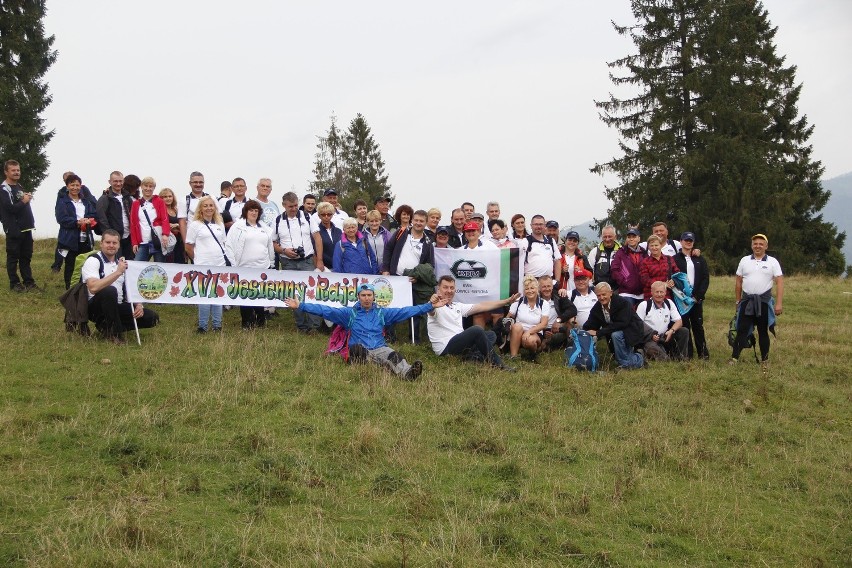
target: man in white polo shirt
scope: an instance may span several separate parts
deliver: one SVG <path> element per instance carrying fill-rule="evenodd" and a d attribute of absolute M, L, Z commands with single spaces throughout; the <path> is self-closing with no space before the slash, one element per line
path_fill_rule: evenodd
<path fill-rule="evenodd" d="M 765 234 L 760 233 L 752 236 L 752 255 L 743 257 L 738 266 L 736 273 L 735 293 L 737 310 L 737 342 L 733 348 L 731 364 L 735 364 L 738 360 L 740 353 L 747 343 L 750 329 L 756 327 L 758 334 L 758 343 L 764 368 L 768 359 L 770 345 L 769 332 L 771 325 L 769 320 L 782 314 L 784 285 L 782 269 L 778 261 L 767 254 L 768 240 Z M 772 298 L 773 283 L 777 286 L 776 300 Z"/>
<path fill-rule="evenodd" d="M 658 281 L 651 284 L 652 298 L 646 301 L 641 302 L 637 307 L 636 313 L 654 332 L 651 342 L 655 343 L 663 348 L 669 356 L 679 360 L 687 360 L 690 340 L 689 330 L 683 327 L 682 319 L 674 302 L 666 298 L 667 288 L 665 282 Z M 652 350 L 646 343 L 646 353 Z"/>
<path fill-rule="evenodd" d="M 479 313 L 485 313 L 509 305 L 521 296 L 516 294 L 504 300 L 486 301 L 475 304 L 453 302 L 455 291 L 455 280 L 452 276 L 444 275 L 439 280 L 437 295 L 448 304 L 436 308 L 428 314 L 427 323 L 428 334 L 434 352 L 439 356 L 460 355 L 465 359 L 489 363 L 493 367 L 513 373 L 513 368 L 507 367 L 494 349 L 496 337 L 495 333 L 476 325 L 463 329 L 462 318 Z"/>
<path fill-rule="evenodd" d="M 540 215 L 534 215 L 531 220 L 532 234 L 525 239 L 519 240 L 519 247 L 524 258 L 524 275 L 532 275 L 537 278 L 543 276 L 550 275 L 557 280 L 561 270 L 561 256 L 557 244 L 545 234 L 546 223 L 544 217 Z"/>

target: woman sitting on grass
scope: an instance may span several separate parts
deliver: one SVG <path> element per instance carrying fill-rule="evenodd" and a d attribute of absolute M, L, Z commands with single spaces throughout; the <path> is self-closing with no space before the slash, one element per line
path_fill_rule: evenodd
<path fill-rule="evenodd" d="M 523 297 L 517 302 L 512 304 L 509 311 L 509 317 L 513 318 L 515 322 L 511 325 L 510 334 L 510 359 L 516 358 L 521 348 L 525 348 L 531 352 L 530 357 L 534 362 L 536 354 L 543 349 L 543 333 L 547 326 L 549 309 L 544 309 L 544 304 L 539 294 L 539 282 L 533 275 L 526 275 L 523 281 Z"/>

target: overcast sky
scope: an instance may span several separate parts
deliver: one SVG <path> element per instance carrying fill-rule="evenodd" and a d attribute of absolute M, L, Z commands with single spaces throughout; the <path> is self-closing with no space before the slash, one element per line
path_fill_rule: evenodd
<path fill-rule="evenodd" d="M 247 178 L 252 196 L 258 177 L 272 177 L 275 202 L 290 188 L 303 195 L 312 176 L 316 137 L 327 129 L 332 112 L 344 128 L 358 111 L 365 116 L 382 151 L 396 201 L 420 208 L 439 206 L 448 220 L 450 209 L 469 199 L 481 210 L 489 200 L 500 201 L 505 219 L 517 211 L 528 216 L 540 212 L 565 224 L 580 223 L 607 211 L 603 179 L 588 172 L 590 167 L 617 152 L 617 133 L 600 123 L 593 102 L 612 91 L 606 63 L 632 52 L 632 45 L 613 31 L 610 22 L 631 23 L 628 0 L 560 1 L 380 2 L 165 1 L 49 0 L 46 30 L 55 36 L 59 56 L 46 78 L 54 99 L 44 118 L 57 133 L 47 149 L 51 167 L 35 204 L 39 237 L 55 236 L 54 199 L 63 171 L 74 170 L 95 193 L 106 187 L 110 170 L 154 176 L 159 188 L 171 187 L 180 195 L 187 193 L 189 172 L 202 170 L 213 193 L 222 179 Z M 799 109 L 816 127 L 812 142 L 829 178 L 852 170 L 847 148 L 852 119 L 847 102 L 852 85 L 847 59 L 852 50 L 852 2 L 842 1 L 765 0 L 773 24 L 779 27 L 776 49 L 798 68 L 797 81 L 805 83 Z"/>

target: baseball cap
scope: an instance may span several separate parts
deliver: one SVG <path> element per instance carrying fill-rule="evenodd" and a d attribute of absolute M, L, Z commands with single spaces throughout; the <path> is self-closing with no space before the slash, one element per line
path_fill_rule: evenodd
<path fill-rule="evenodd" d="M 753 235 L 750 240 L 754 240 L 759 238 L 765 240 L 768 244 L 768 239 L 766 235 L 761 233 L 760 233 Z"/>
<path fill-rule="evenodd" d="M 369 291 L 375 293 L 375 288 L 373 284 L 367 283 L 363 283 L 358 286 L 358 291 L 359 293 L 363 291 Z"/>
<path fill-rule="evenodd" d="M 448 226 L 438 226 L 435 231 L 436 235 L 441 233 L 450 234 L 450 231 Z"/>
<path fill-rule="evenodd" d="M 391 201 L 389 197 L 385 195 L 379 195 L 381 196 L 377 196 L 374 200 L 374 204 L 376 204 L 380 202 L 385 202 L 385 201 L 389 202 Z"/>
<path fill-rule="evenodd" d="M 682 233 L 680 239 L 681 240 L 695 241 L 696 240 L 695 235 L 694 233 L 690 232 L 686 232 Z"/>
<path fill-rule="evenodd" d="M 565 236 L 565 240 L 572 239 L 579 241 L 580 239 L 579 233 L 576 231 L 568 231 Z"/>
<path fill-rule="evenodd" d="M 469 221 L 463 225 L 463 231 L 474 230 L 480 230 L 480 228 L 479 224 L 475 222 Z"/>
<path fill-rule="evenodd" d="M 640 236 L 640 232 L 638 228 L 632 227 L 630 228 L 629 228 L 626 234 L 629 235 L 636 236 Z"/>
<path fill-rule="evenodd" d="M 484 220 L 485 218 L 483 214 L 478 212 L 474 212 L 471 216 L 471 219 L 477 219 Z"/>
<path fill-rule="evenodd" d="M 554 220 L 550 220 L 546 222 L 546 227 L 549 228 L 559 228 L 559 223 Z"/>
<path fill-rule="evenodd" d="M 325 196 L 332 195 L 336 196 L 338 195 L 337 191 L 333 188 L 326 189 L 323 195 Z"/>
<path fill-rule="evenodd" d="M 579 278 L 587 278 L 587 279 L 592 277 L 592 273 L 589 271 L 583 268 L 577 268 L 574 272 L 574 276 L 575 280 Z"/>

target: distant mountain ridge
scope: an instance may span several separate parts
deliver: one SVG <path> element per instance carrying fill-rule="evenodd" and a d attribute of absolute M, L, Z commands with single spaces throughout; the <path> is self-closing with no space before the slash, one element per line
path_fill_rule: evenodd
<path fill-rule="evenodd" d="M 824 220 L 834 223 L 840 232 L 845 231 L 847 236 L 845 244 L 842 250 L 847 266 L 852 264 L 852 220 L 849 216 L 852 212 L 852 171 L 839 176 L 823 181 L 823 187 L 832 193 L 823 212 Z"/>

